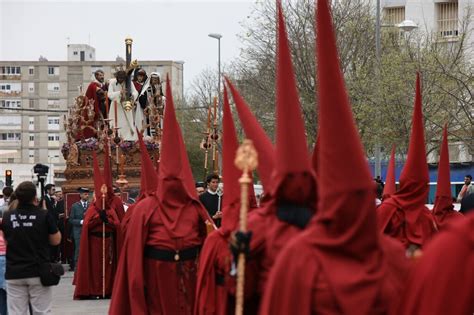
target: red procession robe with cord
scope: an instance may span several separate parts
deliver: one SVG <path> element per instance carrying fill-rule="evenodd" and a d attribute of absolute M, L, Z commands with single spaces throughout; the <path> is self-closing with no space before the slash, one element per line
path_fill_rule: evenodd
<path fill-rule="evenodd" d="M 85 215 L 83 226 L 83 232 L 81 233 L 80 252 L 77 270 L 74 277 L 74 283 L 76 286 L 74 293 L 74 299 L 85 299 L 98 296 L 102 297 L 103 293 L 103 222 L 99 215 L 99 211 L 93 203 L 88 209 Z M 120 222 L 115 211 L 109 208 L 106 212 L 109 223 L 105 225 L 105 294 L 107 298 L 111 296 L 117 265 L 122 239 L 120 226 Z"/>
<path fill-rule="evenodd" d="M 206 227 L 200 216 L 194 201 L 190 202 L 188 206 L 181 213 L 179 221 L 187 224 L 180 224 L 178 230 L 179 237 L 173 237 L 162 221 L 169 219 L 161 210 L 156 197 L 152 196 L 144 199 L 136 206 L 126 229 L 134 233 L 127 233 L 119 266 L 109 314 L 191 314 L 194 302 L 198 256 L 194 259 L 182 261 L 165 261 L 146 257 L 145 247 L 149 246 L 175 252 L 181 249 L 200 247 L 204 240 L 206 233 Z"/>

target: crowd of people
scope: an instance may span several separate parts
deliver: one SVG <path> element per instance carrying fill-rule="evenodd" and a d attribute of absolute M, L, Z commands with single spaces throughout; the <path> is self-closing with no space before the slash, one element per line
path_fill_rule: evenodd
<path fill-rule="evenodd" d="M 80 200 L 72 205 L 67 217 L 61 197 L 52 185 L 46 185 L 44 199 L 39 202 L 33 182 L 23 182 L 14 190 L 5 187 L 2 226 L 3 236 L 0 240 L 0 273 L 5 276 L 0 283 L 0 314 L 7 306 L 9 314 L 26 314 L 29 306 L 34 314 L 48 314 L 51 308 L 51 287 L 42 285 L 37 268 L 39 263 L 61 259 L 58 249 L 66 222 L 71 225 L 71 233 L 62 238 L 72 238 L 75 246 L 73 263 L 75 292 L 74 299 L 111 299 L 109 314 L 182 314 L 211 315 L 234 314 L 236 307 L 243 308 L 245 314 L 370 314 L 403 315 L 470 314 L 474 313 L 474 187 L 470 174 L 456 199 L 462 204 L 462 212 L 454 211 L 450 177 L 447 126 L 441 143 L 435 204 L 432 211 L 425 206 L 429 181 L 425 147 L 422 101 L 421 75 L 417 73 L 412 125 L 407 158 L 396 187 L 393 148 L 385 184 L 380 178 L 372 179 L 350 104 L 339 62 L 336 40 L 328 0 L 317 0 L 316 25 L 318 136 L 313 152 L 308 152 L 307 139 L 281 3 L 277 0 L 276 77 L 276 136 L 273 144 L 232 82 L 226 78 L 223 95 L 222 177 L 225 196 L 222 192 L 219 175 L 208 176 L 205 188 L 195 183 L 189 162 L 182 133 L 176 117 L 170 83 L 166 85 L 166 105 L 159 163 L 154 163 L 145 148 L 143 134 L 136 130 L 141 152 L 141 192 L 134 203 L 126 207 L 112 184 L 112 173 L 108 157 L 101 163 L 94 154 L 94 195 L 91 200 L 89 189 L 79 188 Z M 230 105 L 229 95 L 233 100 L 245 137 L 251 140 L 258 154 L 257 172 L 265 191 L 258 203 L 251 184 L 248 193 L 248 231 L 239 230 L 239 219 L 242 203 L 239 179 L 243 173 L 234 164 L 239 143 Z M 236 271 L 237 257 L 246 257 L 243 298 L 237 296 Z M 108 146 L 104 146 L 105 157 L 109 156 Z"/>

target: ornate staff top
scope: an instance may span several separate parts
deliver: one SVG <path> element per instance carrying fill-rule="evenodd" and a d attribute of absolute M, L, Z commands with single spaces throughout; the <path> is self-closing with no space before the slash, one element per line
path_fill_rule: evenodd
<path fill-rule="evenodd" d="M 258 154 L 254 146 L 252 141 L 246 138 L 239 147 L 237 151 L 235 160 L 234 162 L 237 168 L 241 170 L 245 174 L 253 171 L 257 168 L 258 164 Z"/>

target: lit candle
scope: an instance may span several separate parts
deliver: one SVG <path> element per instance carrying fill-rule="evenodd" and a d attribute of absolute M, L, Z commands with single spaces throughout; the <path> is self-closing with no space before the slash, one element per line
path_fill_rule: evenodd
<path fill-rule="evenodd" d="M 115 117 L 114 123 L 115 121 L 115 127 L 117 127 L 118 118 L 117 117 L 117 102 L 115 99 L 114 104 L 115 115 L 114 119 Z"/>

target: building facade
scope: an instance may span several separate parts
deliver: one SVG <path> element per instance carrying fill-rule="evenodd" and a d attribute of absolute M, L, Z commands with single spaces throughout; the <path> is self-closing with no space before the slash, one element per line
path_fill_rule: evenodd
<path fill-rule="evenodd" d="M 466 22 L 471 23 L 466 31 L 468 36 L 465 43 L 465 53 L 470 59 L 474 61 L 474 0 L 381 0 L 381 5 L 383 21 L 384 25 L 395 25 L 400 23 L 405 20 L 411 20 L 417 25 L 419 31 L 435 35 L 438 41 L 448 43 L 457 42 L 460 38 L 461 33 Z"/>
<path fill-rule="evenodd" d="M 0 61 L 0 175 L 13 164 L 28 165 L 32 166 L 37 163 L 48 164 L 58 170 L 64 170 L 65 162 L 60 151 L 62 145 L 66 140 L 64 128 L 64 116 L 78 95 L 81 87 L 85 90 L 94 77 L 93 73 L 98 69 L 103 69 L 106 80 L 113 77 L 114 69 L 120 63 L 116 61 L 102 61 L 88 60 L 95 56 L 95 49 L 87 45 L 68 45 L 68 56 L 74 60 L 64 61 Z M 183 62 L 167 61 L 139 61 L 140 65 L 149 73 L 155 71 L 159 72 L 164 79 L 168 73 L 171 81 L 174 95 L 177 101 L 183 99 Z M 14 172 L 13 176 L 15 183 L 19 180 Z M 84 54 L 84 61 L 79 61 Z"/>

